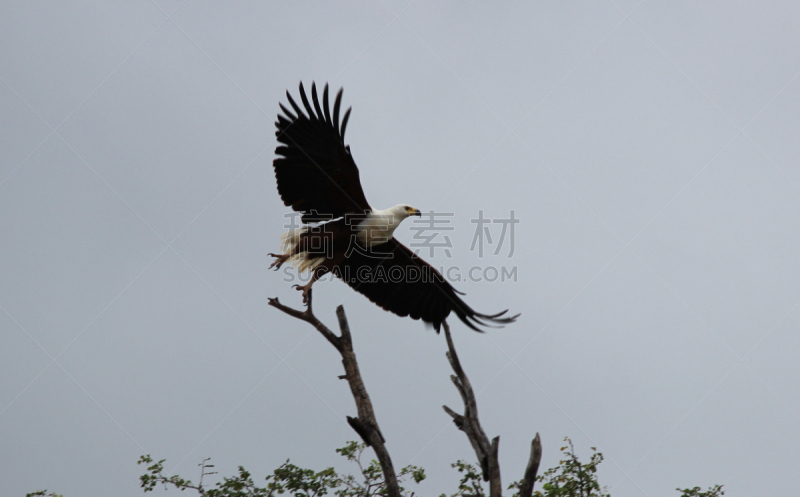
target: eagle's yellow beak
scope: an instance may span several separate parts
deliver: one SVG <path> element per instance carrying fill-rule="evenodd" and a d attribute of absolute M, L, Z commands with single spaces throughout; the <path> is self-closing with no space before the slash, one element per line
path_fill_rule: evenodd
<path fill-rule="evenodd" d="M 407 211 L 410 217 L 411 216 L 421 216 L 421 211 L 417 209 L 413 208 L 409 208 Z"/>

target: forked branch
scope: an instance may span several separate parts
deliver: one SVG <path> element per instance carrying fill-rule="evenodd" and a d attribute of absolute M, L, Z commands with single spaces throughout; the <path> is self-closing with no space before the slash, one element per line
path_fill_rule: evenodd
<path fill-rule="evenodd" d="M 382 470 L 387 488 L 387 497 L 400 497 L 400 489 L 390 456 L 385 446 L 385 440 L 378 425 L 371 402 L 359 370 L 353 346 L 349 327 L 343 306 L 338 306 L 336 311 L 341 335 L 337 335 L 314 316 L 312 309 L 312 294 L 310 289 L 307 296 L 307 307 L 303 312 L 281 304 L 277 298 L 269 298 L 270 305 L 295 318 L 309 323 L 317 329 L 337 350 L 341 355 L 345 373 L 341 378 L 347 380 L 357 407 L 358 416 L 354 418 L 348 416 L 347 421 L 367 445 L 372 447 L 375 452 Z"/>
<path fill-rule="evenodd" d="M 295 318 L 310 323 L 340 352 L 345 372 L 340 378 L 347 379 L 358 411 L 358 418 L 347 417 L 347 421 L 367 445 L 373 447 L 381 467 L 386 484 L 388 497 L 400 497 L 399 484 L 367 391 L 360 374 L 344 309 L 341 305 L 337 307 L 337 316 L 341 334 L 337 335 L 314 316 L 312 308 L 312 293 L 308 291 L 306 310 L 301 311 L 281 304 L 277 298 L 268 299 L 270 305 Z M 466 434 L 480 463 L 484 480 L 489 482 L 490 497 L 501 497 L 502 489 L 498 459 L 499 435 L 490 442 L 479 422 L 476 398 L 470 382 L 462 367 L 456 352 L 447 322 L 443 322 L 448 349 L 447 356 L 455 374 L 450 376 L 464 403 L 464 414 L 459 414 L 444 405 L 444 410 L 452 417 L 455 425 Z M 523 479 L 519 483 L 519 497 L 531 497 L 542 453 L 540 438 L 538 432 L 532 442 L 530 455 Z"/>
<path fill-rule="evenodd" d="M 484 480 L 489 482 L 490 497 L 501 497 L 502 489 L 500 470 L 498 459 L 499 435 L 490 442 L 479 422 L 476 398 L 470 382 L 462 367 L 456 352 L 447 322 L 444 321 L 443 326 L 448 347 L 447 357 L 455 374 L 450 377 L 461 396 L 464 406 L 464 412 L 462 416 L 446 406 L 442 407 L 452 418 L 457 428 L 465 433 L 471 444 L 480 463 Z M 519 497 L 531 497 L 541 456 L 541 444 L 538 432 L 532 443 L 531 452 L 524 476 L 519 485 Z"/>
<path fill-rule="evenodd" d="M 445 320 L 443 326 L 448 347 L 447 357 L 456 375 L 451 375 L 451 379 L 458 390 L 464 404 L 464 415 L 458 414 L 446 406 L 442 407 L 453 419 L 455 425 L 466 434 L 474 450 L 482 469 L 484 481 L 489 481 L 490 497 L 501 497 L 502 490 L 498 457 L 499 436 L 494 438 L 490 443 L 479 421 L 475 396 L 470 382 L 459 361 L 451 336 L 449 326 Z"/>

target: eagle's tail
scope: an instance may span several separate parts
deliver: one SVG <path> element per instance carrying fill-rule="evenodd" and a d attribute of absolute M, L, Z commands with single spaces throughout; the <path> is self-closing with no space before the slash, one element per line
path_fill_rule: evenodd
<path fill-rule="evenodd" d="M 323 255 L 309 253 L 301 248 L 301 240 L 303 235 L 309 231 L 308 226 L 303 227 L 292 229 L 281 235 L 281 251 L 286 254 L 290 254 L 288 261 L 300 272 L 313 270 L 323 262 L 327 258 Z"/>
<path fill-rule="evenodd" d="M 486 314 L 480 313 L 474 310 L 465 303 L 459 299 L 461 301 L 452 309 L 460 320 L 469 328 L 480 333 L 484 332 L 483 328 L 499 328 L 515 322 L 520 315 L 519 313 L 512 316 L 507 316 L 508 310 L 504 310 L 495 314 Z M 439 333 L 441 323 L 434 323 L 435 330 Z"/>

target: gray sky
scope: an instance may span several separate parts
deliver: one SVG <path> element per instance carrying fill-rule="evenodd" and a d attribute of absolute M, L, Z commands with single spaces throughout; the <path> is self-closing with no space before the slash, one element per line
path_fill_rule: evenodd
<path fill-rule="evenodd" d="M 401 203 L 451 214 L 451 256 L 421 254 L 438 266 L 458 269 L 517 268 L 517 281 L 461 281 L 455 284 L 478 310 L 523 312 L 517 324 L 481 336 L 452 321 L 461 358 L 479 395 L 480 417 L 489 436 L 499 434 L 502 473 L 506 484 L 522 476 L 532 435 L 540 431 L 544 446 L 543 469 L 556 464 L 562 437 L 570 435 L 583 458 L 596 446 L 607 456 L 599 476 L 614 496 L 670 496 L 676 487 L 725 483 L 728 495 L 793 495 L 800 482 L 798 366 L 800 215 L 800 5 L 795 2 L 543 2 L 509 5 L 403 2 L 344 4 L 193 1 L 94 2 L 3 2 L 0 8 L 0 328 L 0 479 L 8 496 L 46 488 L 71 496 L 139 495 L 137 458 L 145 453 L 168 460 L 167 469 L 196 480 L 198 462 L 209 455 L 223 475 L 241 464 L 261 477 L 289 457 L 299 466 L 349 469 L 333 451 L 356 437 L 343 419 L 356 412 L 334 350 L 310 328 L 267 306 L 269 296 L 300 306 L 285 274 L 267 271 L 285 222 L 272 171 L 277 103 L 302 80 L 344 86 L 344 105 L 354 107 L 347 134 L 368 199 L 378 209 Z M 338 281 L 317 283 L 314 311 L 333 327 L 335 306 L 346 305 L 360 362 L 396 467 L 417 463 L 429 471 L 419 496 L 454 490 L 459 479 L 449 463 L 474 457 L 469 444 L 441 409 L 442 403 L 461 410 L 444 355 L 445 341 L 418 322 L 387 314 Z M 514 254 L 470 251 L 478 211 L 494 220 L 517 216 Z M 408 245 L 415 235 L 408 220 L 396 233 Z"/>

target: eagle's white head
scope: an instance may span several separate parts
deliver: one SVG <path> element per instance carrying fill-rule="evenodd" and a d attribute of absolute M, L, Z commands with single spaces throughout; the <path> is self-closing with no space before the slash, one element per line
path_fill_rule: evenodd
<path fill-rule="evenodd" d="M 421 216 L 421 211 L 405 204 L 399 204 L 384 210 L 375 210 L 368 214 L 364 220 L 359 225 L 359 231 L 358 236 L 360 241 L 368 246 L 376 246 L 389 241 L 393 236 L 395 230 L 403 220 L 411 216 Z"/>
<path fill-rule="evenodd" d="M 405 204 L 398 204 L 382 212 L 390 212 L 394 215 L 398 217 L 401 221 L 406 218 L 412 216 L 421 216 L 421 211 Z"/>

